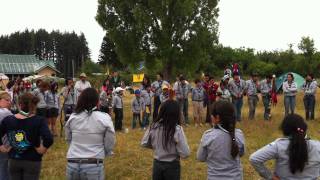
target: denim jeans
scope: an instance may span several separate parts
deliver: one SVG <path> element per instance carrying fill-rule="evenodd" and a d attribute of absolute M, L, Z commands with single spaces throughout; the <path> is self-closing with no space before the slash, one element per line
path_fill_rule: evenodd
<path fill-rule="evenodd" d="M 179 99 L 178 101 L 180 108 L 180 112 L 182 116 L 181 115 L 182 119 L 182 122 L 186 123 L 184 124 L 189 124 L 188 113 L 188 99 Z"/>
<path fill-rule="evenodd" d="M 71 163 L 67 163 L 67 168 L 66 172 L 67 180 L 104 180 L 104 166 L 102 163 L 98 164 L 89 164 Z"/>
<path fill-rule="evenodd" d="M 249 119 L 252 120 L 255 118 L 255 112 L 258 100 L 259 100 L 258 97 L 259 96 L 248 96 L 248 100 L 249 112 Z"/>
<path fill-rule="evenodd" d="M 139 124 L 141 128 L 143 128 L 142 125 L 140 114 L 133 113 L 132 128 L 133 129 L 137 128 L 136 127 L 136 122 L 138 121 Z"/>
<path fill-rule="evenodd" d="M 180 169 L 181 169 L 179 161 L 167 162 L 160 161 L 156 160 L 154 160 L 153 165 L 153 170 L 152 179 L 155 180 L 180 180 Z"/>
<path fill-rule="evenodd" d="M 306 115 L 306 120 L 311 120 L 309 119 L 313 120 L 314 118 L 315 101 L 315 96 L 313 95 L 305 95 L 303 100 L 304 102 L 305 111 Z"/>
<path fill-rule="evenodd" d="M 148 126 L 149 125 L 149 121 L 150 113 L 148 113 L 144 112 L 143 115 L 143 120 L 142 124 L 143 128 Z"/>
<path fill-rule="evenodd" d="M 293 114 L 295 109 L 296 101 L 295 96 L 284 96 L 285 113 L 285 116 L 289 114 L 289 110 L 291 115 L 292 114 Z"/>
<path fill-rule="evenodd" d="M 8 164 L 8 155 L 5 153 L 0 153 L 0 180 L 7 180 L 9 179 Z"/>
<path fill-rule="evenodd" d="M 232 102 L 235 108 L 235 112 L 236 118 L 237 121 L 241 121 L 241 112 L 243 104 L 243 98 L 232 98 Z"/>
<path fill-rule="evenodd" d="M 262 97 L 264 108 L 264 120 L 269 120 L 270 118 L 271 109 L 270 105 L 271 97 L 269 96 L 264 96 Z"/>
<path fill-rule="evenodd" d="M 41 161 L 33 161 L 21 160 L 17 160 L 9 159 L 9 163 L 8 164 L 9 168 L 9 172 L 10 180 L 39 180 L 41 168 Z"/>

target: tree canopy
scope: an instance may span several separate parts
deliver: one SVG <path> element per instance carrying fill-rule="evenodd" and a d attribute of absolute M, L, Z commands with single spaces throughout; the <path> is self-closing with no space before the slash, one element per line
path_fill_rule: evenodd
<path fill-rule="evenodd" d="M 218 25 L 217 21 L 218 13 L 218 7 L 217 9 L 218 0 L 122 0 L 99 0 L 98 9 L 96 19 L 106 32 L 108 38 L 115 44 L 115 48 L 121 62 L 134 66 L 138 66 L 140 62 L 144 62 L 147 68 L 157 68 L 164 73 L 166 77 L 170 77 L 173 72 L 184 69 L 190 71 L 194 71 L 198 69 L 201 63 L 210 59 L 210 50 L 214 45 L 218 43 Z"/>

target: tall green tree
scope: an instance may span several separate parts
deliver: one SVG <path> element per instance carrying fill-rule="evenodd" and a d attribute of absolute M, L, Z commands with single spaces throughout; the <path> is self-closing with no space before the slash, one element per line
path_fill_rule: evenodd
<path fill-rule="evenodd" d="M 313 46 L 315 46 L 314 41 L 312 38 L 308 37 L 302 37 L 302 38 L 299 44 L 298 43 L 298 48 L 302 51 L 305 58 L 307 62 L 308 71 L 310 72 L 312 71 L 311 67 L 312 69 L 312 58 L 316 51 L 316 48 Z"/>
<path fill-rule="evenodd" d="M 137 66 L 142 60 L 147 68 L 155 68 L 156 65 L 164 74 L 166 78 L 172 77 L 172 73 L 177 69 L 181 70 L 190 71 L 196 70 L 201 62 L 209 59 L 210 50 L 218 41 L 217 33 L 218 29 L 217 16 L 218 18 L 218 7 L 217 9 L 218 0 L 99 0 L 98 9 L 96 19 L 103 29 L 105 29 L 108 37 L 115 43 L 117 53 L 121 62 Z"/>
<path fill-rule="evenodd" d="M 99 56 L 98 63 L 107 67 L 108 68 L 119 70 L 122 70 L 124 67 L 123 63 L 120 62 L 117 54 L 114 42 L 112 42 L 108 36 L 106 36 L 103 38 L 103 42 L 102 42 Z"/>

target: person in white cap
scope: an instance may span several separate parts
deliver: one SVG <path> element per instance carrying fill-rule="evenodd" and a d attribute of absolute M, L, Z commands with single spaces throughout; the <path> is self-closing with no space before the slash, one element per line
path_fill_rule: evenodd
<path fill-rule="evenodd" d="M 122 97 L 124 89 L 120 87 L 117 87 L 115 90 L 115 95 L 113 97 L 112 105 L 115 115 L 115 129 L 116 131 L 120 131 L 122 130 L 123 112 L 123 102 Z"/>
<path fill-rule="evenodd" d="M 76 91 L 76 103 L 78 99 L 78 98 L 83 90 L 87 88 L 90 88 L 91 86 L 90 82 L 86 80 L 87 77 L 85 73 L 81 73 L 80 76 L 80 80 L 75 83 L 75 87 L 74 87 Z"/>

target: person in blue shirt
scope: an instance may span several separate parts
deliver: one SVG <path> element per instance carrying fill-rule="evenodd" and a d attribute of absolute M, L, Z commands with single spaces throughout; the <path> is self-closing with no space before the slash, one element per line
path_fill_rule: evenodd
<path fill-rule="evenodd" d="M 36 107 L 39 100 L 38 98 L 30 93 L 25 93 L 19 97 L 19 106 L 20 110 L 18 114 L 14 115 L 8 116 L 3 120 L 0 126 L 0 152 L 8 152 L 9 156 L 9 178 L 13 180 L 17 179 L 22 180 L 38 180 L 40 175 L 41 167 L 42 156 L 46 153 L 48 148 L 53 144 L 53 137 L 48 127 L 46 119 L 43 117 L 36 115 Z M 6 134 L 9 144 L 9 146 L 4 145 L 2 139 Z"/>

